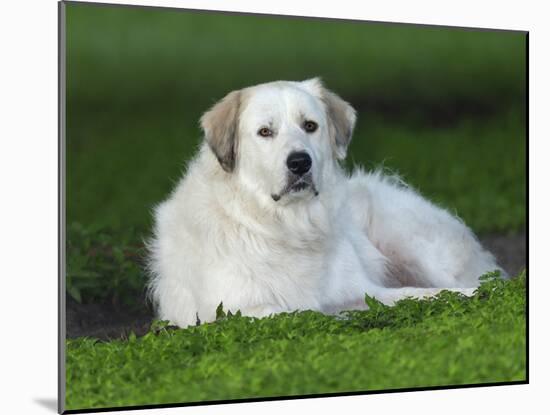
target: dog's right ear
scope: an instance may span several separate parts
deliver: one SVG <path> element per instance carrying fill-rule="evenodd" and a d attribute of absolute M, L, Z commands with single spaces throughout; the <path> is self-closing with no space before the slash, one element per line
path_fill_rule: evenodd
<path fill-rule="evenodd" d="M 238 122 L 239 118 L 241 99 L 241 91 L 233 91 L 227 95 L 201 117 L 200 123 L 205 135 L 205 139 L 216 156 L 222 168 L 227 172 L 232 172 L 235 166 L 237 149 Z"/>
<path fill-rule="evenodd" d="M 335 155 L 337 159 L 343 160 L 346 156 L 348 146 L 350 142 L 356 121 L 356 111 L 350 104 L 331 91 L 325 88 L 319 78 L 313 78 L 302 82 L 302 85 L 315 96 L 322 100 L 326 108 L 329 130 Z"/>

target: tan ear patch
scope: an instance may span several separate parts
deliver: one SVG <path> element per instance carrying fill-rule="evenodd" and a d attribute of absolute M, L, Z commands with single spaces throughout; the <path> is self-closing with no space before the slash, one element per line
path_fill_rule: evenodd
<path fill-rule="evenodd" d="M 205 135 L 205 139 L 216 156 L 222 168 L 227 172 L 231 172 L 235 168 L 238 140 L 238 125 L 241 103 L 241 91 L 233 91 L 227 95 L 202 116 L 200 122 Z"/>
<path fill-rule="evenodd" d="M 356 120 L 356 112 L 352 106 L 334 93 L 322 87 L 321 94 L 321 100 L 325 103 L 329 127 L 329 132 L 331 136 L 333 146 L 337 158 L 342 159 L 346 158 L 347 148 L 351 140 L 352 135 Z"/>

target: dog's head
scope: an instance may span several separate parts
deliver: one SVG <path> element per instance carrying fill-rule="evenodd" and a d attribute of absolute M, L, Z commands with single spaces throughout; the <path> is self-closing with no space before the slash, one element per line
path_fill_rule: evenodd
<path fill-rule="evenodd" d="M 201 118 L 201 125 L 205 134 L 205 139 L 218 160 L 221 168 L 228 174 L 234 175 L 245 186 L 256 193 L 270 198 L 271 202 L 282 204 L 311 198 L 324 191 L 324 179 L 332 174 L 338 160 L 344 160 L 356 120 L 355 110 L 337 95 L 325 89 L 318 78 L 301 82 L 280 81 L 258 85 L 229 93 Z"/>

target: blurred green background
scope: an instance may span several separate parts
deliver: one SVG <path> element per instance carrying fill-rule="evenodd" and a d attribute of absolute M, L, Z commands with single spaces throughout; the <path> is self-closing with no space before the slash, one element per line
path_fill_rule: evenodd
<path fill-rule="evenodd" d="M 144 278 L 139 263 L 143 239 L 150 235 L 152 206 L 166 198 L 202 138 L 197 124 L 201 114 L 230 90 L 278 79 L 301 80 L 317 76 L 358 110 L 359 119 L 349 154 L 348 166 L 360 164 L 370 168 L 382 165 L 397 173 L 431 199 L 455 212 L 479 233 L 514 232 L 525 227 L 526 163 L 525 77 L 526 35 L 519 32 L 470 30 L 390 24 L 110 6 L 67 3 L 67 214 L 69 246 L 68 287 L 74 299 L 97 300 L 110 293 L 142 289 Z"/>

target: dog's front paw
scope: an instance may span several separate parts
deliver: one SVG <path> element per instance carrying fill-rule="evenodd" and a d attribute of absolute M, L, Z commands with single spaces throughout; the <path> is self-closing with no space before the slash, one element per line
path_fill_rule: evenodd
<path fill-rule="evenodd" d="M 462 288 L 453 290 L 454 291 L 460 292 L 462 294 L 468 297 L 469 297 L 473 296 L 477 288 Z"/>

